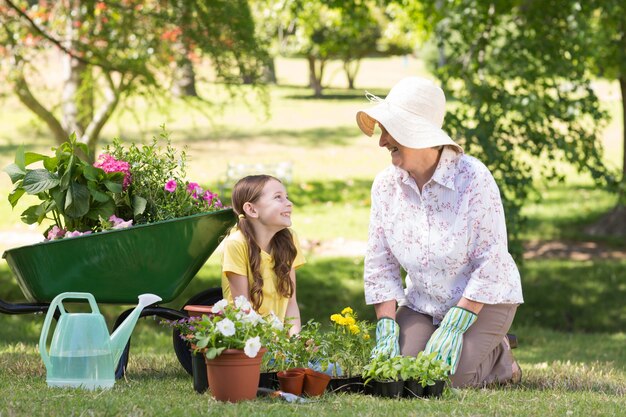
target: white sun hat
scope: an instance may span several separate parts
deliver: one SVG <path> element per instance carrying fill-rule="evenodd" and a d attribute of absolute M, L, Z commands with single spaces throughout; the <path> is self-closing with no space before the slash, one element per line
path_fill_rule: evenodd
<path fill-rule="evenodd" d="M 368 136 L 372 136 L 376 123 L 382 125 L 397 142 L 408 148 L 421 149 L 444 145 L 450 145 L 458 151 L 463 152 L 462 148 L 449 137 L 441 128 L 444 120 L 446 100 L 443 90 L 431 81 L 420 77 L 407 77 L 398 82 L 384 99 L 366 92 L 366 97 L 377 105 L 369 109 L 358 111 L 356 117 L 359 128 Z"/>

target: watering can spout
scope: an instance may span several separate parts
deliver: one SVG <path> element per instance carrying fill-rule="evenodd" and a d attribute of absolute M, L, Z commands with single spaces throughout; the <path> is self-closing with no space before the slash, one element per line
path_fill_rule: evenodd
<path fill-rule="evenodd" d="M 148 306 L 162 300 L 162 298 L 154 294 L 143 294 L 138 297 L 139 301 L 137 306 L 113 333 L 110 338 L 111 349 L 113 354 L 114 364 L 117 365 L 123 352 L 125 347 L 129 340 L 136 323 L 143 309 Z"/>

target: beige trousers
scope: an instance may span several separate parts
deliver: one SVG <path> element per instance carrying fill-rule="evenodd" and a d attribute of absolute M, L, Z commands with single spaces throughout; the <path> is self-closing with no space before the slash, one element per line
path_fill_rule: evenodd
<path fill-rule="evenodd" d="M 509 381 L 512 376 L 512 365 L 513 357 L 504 340 L 515 316 L 518 304 L 507 304 L 489 305 L 485 304 L 479 314 L 477 319 L 464 335 L 463 344 L 460 360 L 455 374 L 450 377 L 453 387 L 464 387 L 468 386 L 479 387 L 491 383 Z M 430 337 L 437 327 L 433 325 L 431 316 L 416 312 L 407 307 L 400 307 L 397 312 L 396 320 L 400 327 L 400 348 L 402 355 L 415 356 L 424 349 Z"/>

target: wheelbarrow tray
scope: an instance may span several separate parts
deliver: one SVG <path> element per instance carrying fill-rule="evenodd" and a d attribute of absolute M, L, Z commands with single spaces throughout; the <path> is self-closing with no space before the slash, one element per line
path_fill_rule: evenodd
<path fill-rule="evenodd" d="M 123 304 L 136 303 L 138 294 L 151 293 L 159 295 L 165 303 L 173 300 L 182 292 L 217 247 L 221 239 L 236 221 L 232 209 L 218 211 L 87 235 L 50 241 L 11 249 L 4 252 L 3 256 L 7 261 L 25 297 L 32 302 L 49 302 L 60 293 L 70 291 L 92 293 L 98 302 Z"/>

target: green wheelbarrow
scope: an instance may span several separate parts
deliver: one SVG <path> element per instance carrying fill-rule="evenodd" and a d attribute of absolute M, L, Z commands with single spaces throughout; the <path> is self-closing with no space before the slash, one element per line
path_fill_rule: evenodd
<path fill-rule="evenodd" d="M 63 292 L 87 292 L 93 294 L 98 303 L 125 304 L 135 304 L 139 294 L 152 293 L 161 297 L 164 304 L 177 298 L 186 287 L 216 248 L 223 237 L 236 220 L 232 208 L 218 211 L 77 237 L 43 242 L 7 250 L 3 254 L 28 303 L 11 303 L 0 299 L 0 313 L 11 314 L 46 313 L 53 298 Z M 188 317 L 187 312 L 153 305 L 143 309 L 141 316 L 157 316 L 170 320 L 175 320 Z M 188 346 L 174 330 L 173 339 L 174 349 L 181 365 L 191 374 L 191 357 Z M 221 288 L 211 288 L 192 297 L 184 305 L 211 305 L 222 298 Z M 130 340 L 117 366 L 116 377 L 122 378 L 127 364 L 130 345 Z M 129 309 L 121 314 L 115 322 L 114 329 L 118 327 L 133 309 Z"/>

